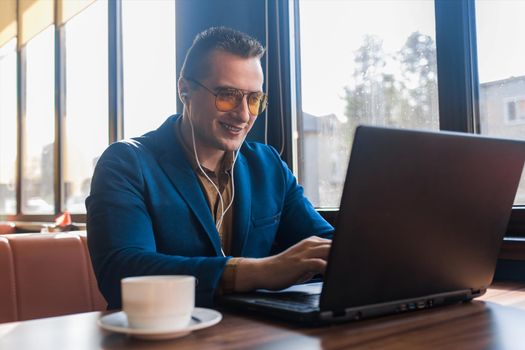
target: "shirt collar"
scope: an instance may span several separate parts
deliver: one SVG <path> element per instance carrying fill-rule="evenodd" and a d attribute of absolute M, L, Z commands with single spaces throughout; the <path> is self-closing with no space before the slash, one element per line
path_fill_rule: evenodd
<path fill-rule="evenodd" d="M 175 136 L 179 139 L 183 147 L 185 155 L 190 162 L 192 167 L 195 171 L 199 171 L 199 166 L 195 158 L 195 153 L 192 146 L 187 145 L 182 135 L 182 117 L 175 122 L 174 127 Z M 220 165 L 219 169 L 219 174 L 224 173 L 228 173 L 232 170 L 234 163 L 234 152 L 225 152 Z M 208 173 L 216 173 L 202 165 L 200 166 Z"/>

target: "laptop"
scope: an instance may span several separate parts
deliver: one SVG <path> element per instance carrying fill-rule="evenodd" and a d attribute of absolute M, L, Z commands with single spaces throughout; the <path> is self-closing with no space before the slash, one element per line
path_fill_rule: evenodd
<path fill-rule="evenodd" d="M 492 281 L 500 248 L 507 226 L 525 161 L 525 141 L 499 139 L 464 133 L 421 131 L 361 126 L 356 130 L 331 249 L 323 282 L 296 285 L 281 291 L 258 290 L 251 293 L 223 295 L 219 301 L 223 305 L 269 314 L 288 320 L 315 324 L 340 322 L 396 313 L 468 301 L 483 294 Z"/>

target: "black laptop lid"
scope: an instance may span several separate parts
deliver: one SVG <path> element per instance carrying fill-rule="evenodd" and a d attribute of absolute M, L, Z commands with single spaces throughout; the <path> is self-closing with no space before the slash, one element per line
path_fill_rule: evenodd
<path fill-rule="evenodd" d="M 356 132 L 327 270 L 320 305 L 321 310 L 334 310 L 466 289 L 485 288 L 491 283 L 502 239 L 505 232 L 525 160 L 525 142 L 496 139 L 473 135 L 456 133 L 414 131 L 361 126 Z"/>

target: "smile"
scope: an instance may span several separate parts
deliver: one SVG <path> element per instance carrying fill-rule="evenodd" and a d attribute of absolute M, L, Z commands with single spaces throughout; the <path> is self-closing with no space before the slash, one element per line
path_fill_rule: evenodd
<path fill-rule="evenodd" d="M 235 127 L 231 125 L 221 122 L 219 122 L 222 127 L 223 127 L 227 130 L 233 133 L 240 133 L 243 129 L 244 128 Z"/>

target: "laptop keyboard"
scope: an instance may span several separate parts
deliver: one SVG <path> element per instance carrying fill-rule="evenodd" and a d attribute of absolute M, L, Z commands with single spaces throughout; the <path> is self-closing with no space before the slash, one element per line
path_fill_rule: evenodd
<path fill-rule="evenodd" d="M 311 306 L 315 307 L 319 306 L 320 294 L 295 294 L 291 295 L 281 295 L 276 299 L 281 300 L 289 302 L 294 302 Z"/>
<path fill-rule="evenodd" d="M 269 293 L 266 295 L 259 295 L 259 297 L 254 298 L 254 302 L 263 305 L 283 307 L 284 306 L 289 309 L 296 309 L 300 310 L 311 309 L 315 309 L 319 307 L 320 294 L 291 293 L 285 293 L 281 294 L 275 293 Z"/>

